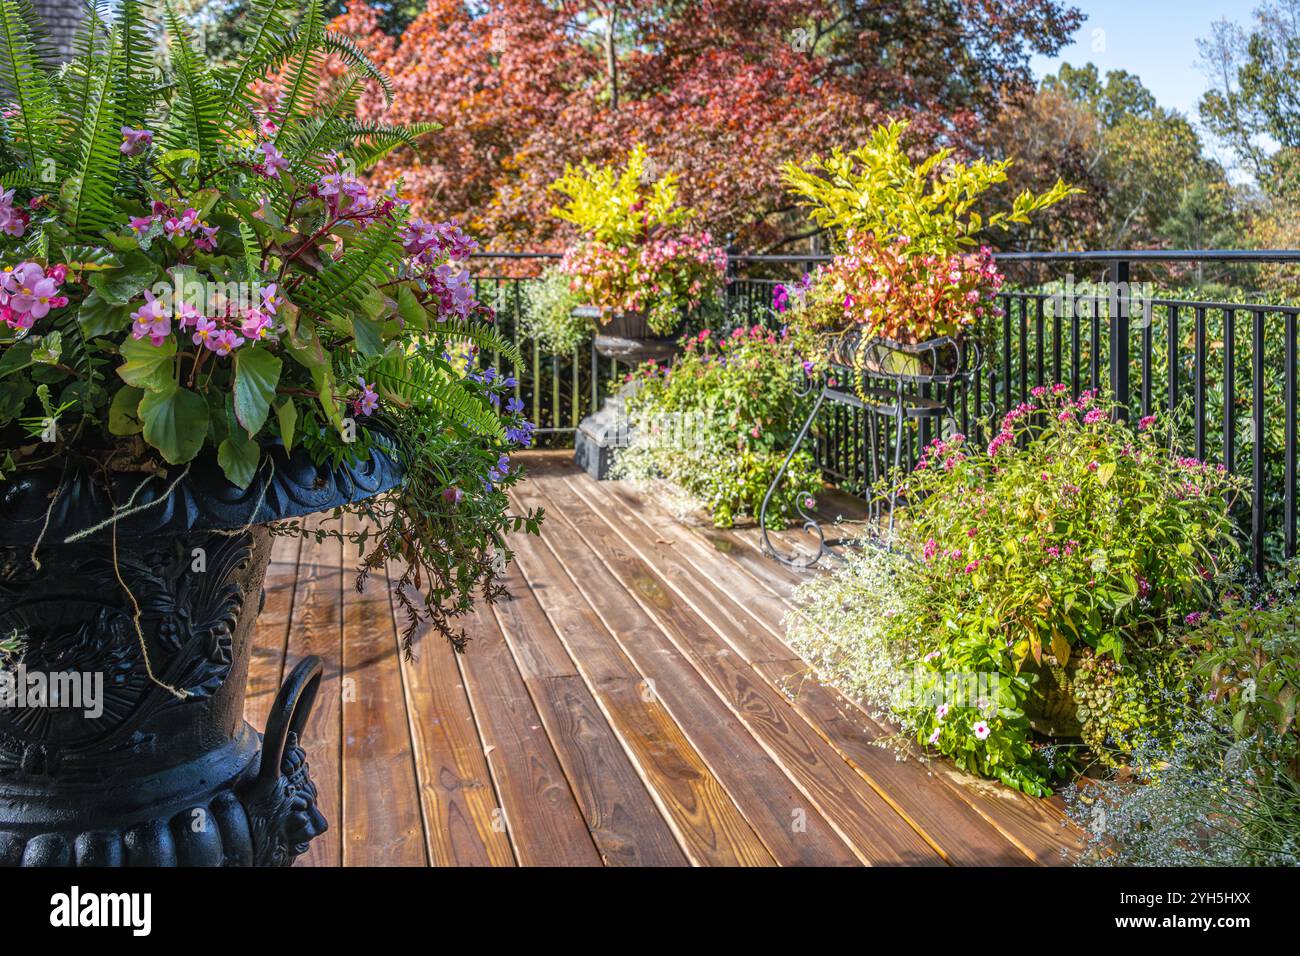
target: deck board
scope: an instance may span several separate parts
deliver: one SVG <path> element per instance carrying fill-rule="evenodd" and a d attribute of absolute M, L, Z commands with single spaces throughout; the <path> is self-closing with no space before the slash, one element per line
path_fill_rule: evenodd
<path fill-rule="evenodd" d="M 463 622 L 472 640 L 464 655 L 421 627 L 414 658 L 404 660 L 383 573 L 360 595 L 352 588 L 355 560 L 337 541 L 275 540 L 264 608 L 255 628 L 246 717 L 260 729 L 282 675 L 307 653 L 325 658 L 325 681 L 304 741 L 330 829 L 298 865 L 1048 865 L 1061 863 L 1076 842 L 1056 801 L 1035 800 L 962 774 L 941 761 L 899 760 L 879 742 L 892 731 L 816 678 L 784 641 L 783 618 L 797 584 L 820 571 L 792 571 L 763 556 L 754 528 L 720 530 L 696 520 L 679 520 L 655 496 L 622 483 L 594 483 L 572 466 L 571 452 L 522 455 L 530 475 L 511 491 L 517 507 L 546 507 L 542 538 L 515 538 L 508 599 L 477 607 Z M 851 501 L 819 500 L 856 518 Z"/>

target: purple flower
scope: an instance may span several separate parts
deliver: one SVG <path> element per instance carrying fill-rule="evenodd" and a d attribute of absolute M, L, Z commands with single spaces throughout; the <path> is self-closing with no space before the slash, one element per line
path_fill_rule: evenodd
<path fill-rule="evenodd" d="M 1202 619 L 1203 615 L 1201 612 L 1191 612 L 1185 616 L 1185 624 L 1189 626 L 1194 626 Z"/>
<path fill-rule="evenodd" d="M 506 404 L 506 412 L 512 415 L 516 415 L 522 412 L 524 404 L 520 398 L 516 397 L 511 397 Z"/>
<path fill-rule="evenodd" d="M 123 126 L 121 130 L 123 141 L 120 147 L 120 152 L 127 156 L 136 156 L 152 145 L 153 139 L 153 133 L 145 129 L 139 129 Z"/>
<path fill-rule="evenodd" d="M 1139 430 L 1147 430 L 1156 422 L 1156 415 L 1148 415 L 1140 419 L 1138 424 Z"/>
<path fill-rule="evenodd" d="M 152 345 L 161 346 L 171 331 L 171 319 L 163 303 L 146 290 L 144 294 L 146 303 L 130 315 L 133 320 L 132 335 L 135 339 L 149 338 Z"/>
<path fill-rule="evenodd" d="M 353 402 L 355 412 L 360 415 L 369 416 L 376 410 L 379 402 L 379 397 L 373 389 L 373 385 L 365 382 L 363 377 L 358 376 L 358 382 L 362 388 L 362 395 Z"/>
<path fill-rule="evenodd" d="M 289 166 L 288 161 L 271 142 L 263 142 L 256 149 L 263 154 L 264 159 L 256 168 L 259 174 L 267 178 L 278 179 L 281 170 L 287 171 Z"/>

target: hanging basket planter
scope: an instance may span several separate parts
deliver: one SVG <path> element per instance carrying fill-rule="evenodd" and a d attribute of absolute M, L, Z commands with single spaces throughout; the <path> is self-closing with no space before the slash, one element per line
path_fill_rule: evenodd
<path fill-rule="evenodd" d="M 902 343 L 880 337 L 866 337 L 855 329 L 826 339 L 826 355 L 830 364 L 871 377 L 916 384 L 948 384 L 966 377 L 970 369 L 978 366 L 978 347 L 972 341 L 945 336 L 917 343 Z"/>
<path fill-rule="evenodd" d="M 598 354 L 631 365 L 651 360 L 666 361 L 677 353 L 676 337 L 657 335 L 651 330 L 645 313 L 638 311 L 622 311 L 606 312 L 596 307 L 582 306 L 573 310 L 574 315 L 591 321 L 598 329 L 593 343 Z"/>

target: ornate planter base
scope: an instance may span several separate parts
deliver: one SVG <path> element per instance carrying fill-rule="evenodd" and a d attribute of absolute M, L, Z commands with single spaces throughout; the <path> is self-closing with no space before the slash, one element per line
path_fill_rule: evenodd
<path fill-rule="evenodd" d="M 0 864 L 28 866 L 288 866 L 328 824 L 319 812 L 301 741 L 321 678 L 321 660 L 308 656 L 292 670 L 273 703 L 264 738 L 242 719 L 253 628 L 262 600 L 272 536 L 263 523 L 324 510 L 392 488 L 401 475 L 390 460 L 331 471 L 277 452 L 278 466 L 264 486 L 238 490 L 203 469 L 175 481 L 171 494 L 117 522 L 116 533 L 99 531 L 114 501 L 146 502 L 168 485 L 148 477 L 122 476 L 112 489 L 88 475 L 37 474 L 0 487 L 0 687 Z"/>
<path fill-rule="evenodd" d="M 302 661 L 281 690 L 268 731 L 265 768 L 262 764 L 261 737 L 246 722 L 234 740 L 196 760 L 154 775 L 130 779 L 112 788 L 64 786 L 36 783 L 4 785 L 0 792 L 0 866 L 287 866 L 307 849 L 310 840 L 326 831 L 328 825 L 316 807 L 316 792 L 294 727 L 303 724 L 311 706 L 304 689 L 314 696 L 322 665 L 314 656 Z"/>

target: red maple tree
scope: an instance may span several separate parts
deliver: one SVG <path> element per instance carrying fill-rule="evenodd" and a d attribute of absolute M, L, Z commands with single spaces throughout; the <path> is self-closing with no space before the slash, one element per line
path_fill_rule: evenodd
<path fill-rule="evenodd" d="M 396 96 L 387 118 L 398 122 L 435 121 L 443 125 L 416 154 L 406 149 L 389 157 L 374 173 L 384 183 L 401 176 L 418 207 L 460 218 L 490 249 L 558 249 L 568 237 L 564 225 L 547 214 L 555 198 L 546 189 L 568 162 L 618 160 L 634 142 L 645 142 L 658 170 L 678 173 L 684 201 L 700 210 L 704 224 L 748 249 L 788 249 L 809 230 L 779 185 L 780 163 L 856 142 L 885 117 L 909 118 L 918 151 L 942 142 L 963 147 L 1009 98 L 1029 88 L 1028 55 L 1056 51 L 1081 18 L 1059 0 L 667 0 L 496 0 L 471 6 L 460 0 L 432 0 L 398 39 L 383 34 L 376 10 L 355 2 L 333 27 L 358 38 L 394 79 Z M 362 102 L 362 112 L 376 112 L 383 102 L 373 93 Z"/>

